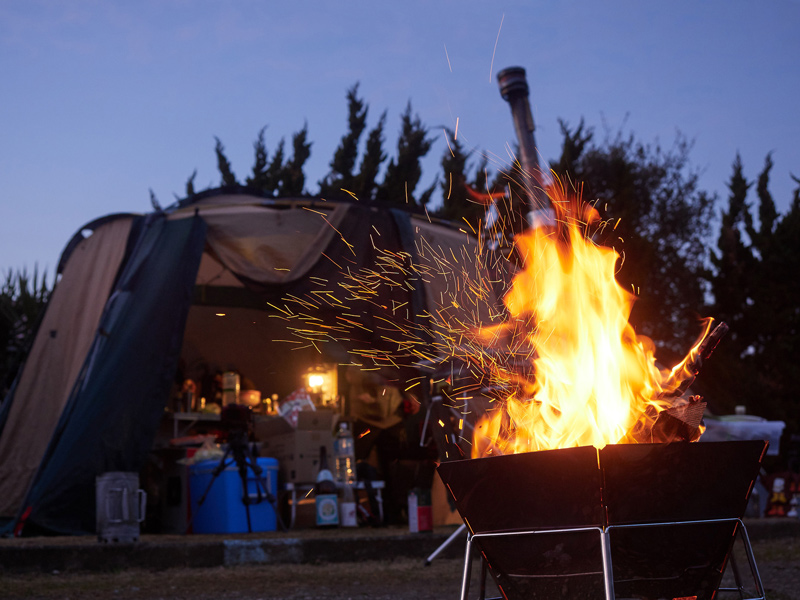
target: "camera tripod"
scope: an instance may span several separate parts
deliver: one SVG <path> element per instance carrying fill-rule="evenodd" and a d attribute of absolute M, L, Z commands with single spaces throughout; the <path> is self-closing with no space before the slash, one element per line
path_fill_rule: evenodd
<path fill-rule="evenodd" d="M 203 504 L 217 478 L 225 469 L 228 465 L 230 455 L 237 466 L 242 485 L 242 501 L 245 507 L 248 533 L 252 533 L 250 504 L 258 504 L 264 501 L 269 502 L 272 507 L 281 531 L 286 531 L 286 527 L 281 517 L 276 497 L 269 491 L 262 476 L 263 470 L 259 465 L 248 444 L 248 433 L 246 429 L 229 431 L 227 442 L 228 447 L 212 473 L 212 477 L 205 491 L 198 501 L 197 508 L 199 509 Z M 248 468 L 254 472 L 256 485 L 256 497 L 252 499 L 248 487 L 247 474 Z M 190 528 L 193 520 L 198 511 L 193 511 L 189 523 Z"/>

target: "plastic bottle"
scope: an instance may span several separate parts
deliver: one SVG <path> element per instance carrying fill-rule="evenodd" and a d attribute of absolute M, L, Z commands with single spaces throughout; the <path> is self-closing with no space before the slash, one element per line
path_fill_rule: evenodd
<path fill-rule="evenodd" d="M 356 466 L 354 440 L 347 422 L 341 421 L 339 427 L 333 446 L 335 470 L 336 479 L 343 485 L 354 485 L 356 480 Z"/>
<path fill-rule="evenodd" d="M 315 494 L 316 525 L 319 527 L 334 527 L 339 525 L 338 496 L 336 483 L 330 470 L 328 464 L 326 446 L 320 446 L 320 469 L 316 481 L 314 490 Z"/>
<path fill-rule="evenodd" d="M 342 500 L 340 506 L 340 511 L 341 523 L 343 527 L 358 527 L 357 508 L 357 503 L 355 494 L 354 485 L 349 483 L 345 482 L 343 486 L 343 491 Z"/>

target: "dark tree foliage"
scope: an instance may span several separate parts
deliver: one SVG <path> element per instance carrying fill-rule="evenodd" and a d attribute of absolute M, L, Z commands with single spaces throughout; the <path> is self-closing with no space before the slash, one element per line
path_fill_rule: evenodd
<path fill-rule="evenodd" d="M 254 147 L 254 164 L 252 170 L 252 174 L 246 178 L 246 185 L 251 188 L 263 191 L 274 189 L 274 187 L 270 181 L 267 171 L 268 163 L 268 153 L 266 148 L 265 137 L 266 125 L 259 132 L 256 140 L 253 145 Z"/>
<path fill-rule="evenodd" d="M 374 200 L 376 191 L 378 186 L 377 179 L 381 166 L 387 157 L 383 149 L 384 139 L 384 131 L 387 114 L 384 110 L 375 127 L 369 132 L 363 157 L 360 166 L 359 172 L 355 179 L 353 192 L 359 200 L 369 201 Z"/>
<path fill-rule="evenodd" d="M 163 208 L 158 200 L 156 195 L 152 189 L 149 189 L 149 193 L 151 205 L 156 212 L 162 212 Z"/>
<path fill-rule="evenodd" d="M 401 117 L 401 130 L 397 145 L 397 155 L 389 161 L 384 179 L 377 191 L 376 200 L 385 205 L 396 206 L 421 207 L 430 199 L 437 184 L 436 182 L 416 198 L 414 193 L 422 175 L 421 160 L 430 150 L 434 140 L 428 137 L 428 130 L 422 123 L 419 116 L 412 113 L 412 107 L 409 101 L 404 112 Z"/>
<path fill-rule="evenodd" d="M 567 122 L 560 118 L 558 121 L 563 138 L 561 154 L 558 162 L 551 163 L 551 167 L 555 172 L 563 174 L 575 173 L 577 168 L 577 163 L 584 153 L 593 138 L 593 130 L 585 128 L 585 123 L 582 118 L 577 126 L 572 132 Z"/>
<path fill-rule="evenodd" d="M 800 349 L 797 342 L 800 337 L 800 283 L 797 276 L 800 271 L 800 192 L 799 189 L 788 213 L 777 221 L 767 248 L 761 250 L 757 269 L 753 274 L 755 279 L 753 304 L 750 311 L 752 322 L 752 343 L 745 352 L 751 371 L 755 376 L 756 389 L 746 402 L 751 412 L 767 418 L 782 420 L 787 423 L 790 432 L 797 433 L 800 429 L 800 401 L 797 394 L 800 384 Z"/>
<path fill-rule="evenodd" d="M 800 433 L 800 409 L 797 392 L 800 381 L 800 347 L 796 344 L 800 330 L 800 283 L 796 275 L 800 270 L 800 187 L 796 190 L 789 211 L 780 217 L 768 188 L 772 160 L 769 154 L 756 185 L 758 224 L 754 219 L 751 205 L 747 204 L 747 195 L 752 186 L 745 178 L 740 156 L 734 161 L 727 209 L 723 212 L 717 247 L 712 259 L 715 271 L 712 280 L 713 312 L 731 325 L 731 333 L 718 348 L 698 384 L 718 412 L 729 413 L 738 405 L 745 405 L 749 413 L 787 423 L 787 433 Z"/>
<path fill-rule="evenodd" d="M 486 187 L 488 159 L 483 155 L 474 172 L 474 177 L 470 181 L 468 161 L 472 152 L 466 152 L 461 142 L 456 138 L 452 130 L 445 128 L 445 133 L 448 138 L 448 144 L 442 156 L 441 163 L 443 175 L 443 180 L 440 185 L 442 193 L 442 203 L 440 208 L 435 212 L 436 216 L 455 222 L 464 220 L 469 223 L 472 228 L 477 231 L 484 217 L 489 200 L 485 198 L 487 192 Z M 481 196 L 485 197 L 483 203 L 479 200 Z"/>
<path fill-rule="evenodd" d="M 617 278 L 620 284 L 639 296 L 630 319 L 637 332 L 648 336 L 656 342 L 661 359 L 668 363 L 685 354 L 700 331 L 698 322 L 700 309 L 705 303 L 703 279 L 706 275 L 707 249 L 714 198 L 697 188 L 698 173 L 689 167 L 690 142 L 678 133 L 673 146 L 667 150 L 639 142 L 631 135 L 607 135 L 601 143 L 594 142 L 592 130 L 585 130 L 582 121 L 573 132 L 562 122 L 564 140 L 561 159 L 551 165 L 554 172 L 567 185 L 580 186 L 584 200 L 594 202 L 606 224 L 596 232 L 595 240 L 614 248 L 621 254 Z"/>
<path fill-rule="evenodd" d="M 230 163 L 224 153 L 224 147 L 219 138 L 215 137 L 216 142 L 215 147 L 215 152 L 217 157 L 218 169 L 221 175 L 221 187 L 230 187 L 238 185 L 235 176 L 232 171 Z"/>
<path fill-rule="evenodd" d="M 724 347 L 734 355 L 741 355 L 748 344 L 747 340 L 751 334 L 747 330 L 748 326 L 746 314 L 752 302 L 752 272 L 757 266 L 752 251 L 744 236 L 747 222 L 752 228 L 752 221 L 746 201 L 748 191 L 752 184 L 745 179 L 740 158 L 738 154 L 733 164 L 733 172 L 728 185 L 730 192 L 727 209 L 722 212 L 720 229 L 717 244 L 717 252 L 712 254 L 711 259 L 715 272 L 711 279 L 714 298 L 713 310 L 716 317 L 726 322 L 731 328 Z"/>
<path fill-rule="evenodd" d="M 0 290 L 0 402 L 4 398 L 29 350 L 39 318 L 49 299 L 52 289 L 48 287 L 45 273 L 39 278 L 38 269 L 34 268 L 33 274 L 29 276 L 25 269 L 14 272 L 9 270 Z"/>
<path fill-rule="evenodd" d="M 305 195 L 305 175 L 303 170 L 311 152 L 311 144 L 308 140 L 308 125 L 306 122 L 302 129 L 292 135 L 292 157 L 287 159 L 285 149 L 285 138 L 280 139 L 270 159 L 265 140 L 266 126 L 261 129 L 254 144 L 254 162 L 251 173 L 245 180 L 245 186 L 270 197 L 283 197 Z M 223 144 L 216 138 L 215 152 L 217 156 L 218 168 L 222 176 L 221 187 L 233 187 L 239 185 L 232 171 L 230 163 L 225 155 Z M 194 181 L 196 174 L 196 170 L 186 183 L 186 197 L 195 196 Z"/>
<path fill-rule="evenodd" d="M 427 188 L 420 193 L 417 202 L 418 206 L 422 207 L 426 207 L 431 201 L 434 193 L 439 185 L 439 176 L 437 175 L 432 184 Z"/>
<path fill-rule="evenodd" d="M 188 199 L 195 195 L 194 181 L 197 174 L 197 170 L 195 169 L 192 174 L 187 180 L 185 188 L 185 195 Z"/>
<path fill-rule="evenodd" d="M 311 143 L 307 141 L 308 133 L 308 126 L 306 122 L 302 129 L 292 135 L 292 157 L 287 160 L 285 150 L 285 138 L 280 139 L 270 161 L 264 139 L 265 128 L 260 131 L 257 139 L 254 143 L 255 157 L 252 175 L 246 179 L 247 186 L 271 197 L 284 197 L 299 196 L 305 194 L 305 178 L 303 167 L 310 156 L 311 148 Z"/>
<path fill-rule="evenodd" d="M 752 310 L 754 322 L 752 370 L 756 375 L 757 388 L 752 396 L 745 403 L 751 406 L 750 412 L 769 418 L 786 421 L 789 434 L 800 433 L 800 346 L 800 280 L 797 275 L 800 271 L 800 187 L 797 187 L 789 212 L 776 221 L 768 248 L 762 249 L 758 270 L 754 274 L 758 276 Z"/>
<path fill-rule="evenodd" d="M 759 201 L 758 208 L 758 228 L 754 224 L 750 210 L 745 211 L 745 225 L 746 231 L 752 242 L 753 249 L 759 253 L 769 252 L 777 216 L 776 206 L 768 188 L 770 172 L 773 166 L 771 154 L 767 154 L 765 161 L 765 166 L 758 179 L 757 186 L 757 193 Z"/>
<path fill-rule="evenodd" d="M 719 413 L 732 413 L 736 404 L 740 403 L 737 398 L 750 387 L 748 376 L 741 363 L 752 334 L 748 330 L 750 326 L 747 314 L 752 303 L 751 273 L 756 266 L 752 252 L 744 237 L 745 223 L 751 220 L 746 202 L 748 191 L 752 184 L 744 177 L 741 159 L 737 154 L 733 164 L 733 171 L 728 187 L 730 191 L 726 208 L 722 212 L 716 251 L 710 257 L 714 270 L 711 280 L 711 284 L 714 301 L 709 312 L 715 317 L 726 322 L 731 330 L 715 351 L 712 359 L 704 368 L 702 377 L 697 384 L 711 404 L 712 410 Z"/>
<path fill-rule="evenodd" d="M 361 136 L 366 126 L 368 107 L 358 95 L 358 82 L 347 91 L 348 111 L 348 132 L 343 136 L 330 164 L 331 170 L 324 180 L 319 182 L 320 194 L 324 195 L 344 189 L 352 192 L 355 185 L 355 177 L 353 173 L 358 155 L 358 147 Z"/>
<path fill-rule="evenodd" d="M 264 188 L 262 188 L 262 192 L 269 196 L 274 196 L 277 192 L 283 174 L 285 170 L 285 138 L 281 138 L 278 143 L 272 158 L 266 172 L 266 183 Z"/>
<path fill-rule="evenodd" d="M 292 140 L 293 154 L 291 160 L 284 164 L 280 181 L 277 190 L 278 196 L 283 197 L 299 196 L 305 194 L 305 177 L 303 168 L 311 153 L 311 142 L 307 142 L 308 130 L 308 126 L 306 122 L 303 128 L 294 134 Z"/>

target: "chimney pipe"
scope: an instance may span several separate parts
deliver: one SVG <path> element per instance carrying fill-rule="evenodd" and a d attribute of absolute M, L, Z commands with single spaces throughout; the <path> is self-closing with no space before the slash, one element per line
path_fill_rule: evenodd
<path fill-rule="evenodd" d="M 549 203 L 542 192 L 544 182 L 539 164 L 534 134 L 535 128 L 529 102 L 529 89 L 526 79 L 525 69 L 521 67 L 510 67 L 500 71 L 497 75 L 501 96 L 509 103 L 520 148 L 520 162 L 525 176 L 530 178 L 531 184 L 527 186 L 530 198 L 529 215 L 530 225 L 535 227 L 542 217 L 545 222 L 549 221 L 548 216 L 537 214 L 543 211 L 550 215 Z"/>

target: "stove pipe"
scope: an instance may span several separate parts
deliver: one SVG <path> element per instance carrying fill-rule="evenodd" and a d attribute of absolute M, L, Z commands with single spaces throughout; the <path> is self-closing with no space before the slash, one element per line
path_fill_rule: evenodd
<path fill-rule="evenodd" d="M 549 212 L 549 203 L 543 191 L 543 180 L 538 158 L 534 134 L 535 127 L 529 101 L 529 89 L 526 79 L 525 69 L 521 67 L 510 67 L 500 71 L 497 75 L 501 96 L 509 103 L 520 148 L 520 161 L 525 177 L 529 177 L 532 184 L 527 186 L 530 198 L 530 225 L 535 226 L 535 213 L 544 210 Z"/>

